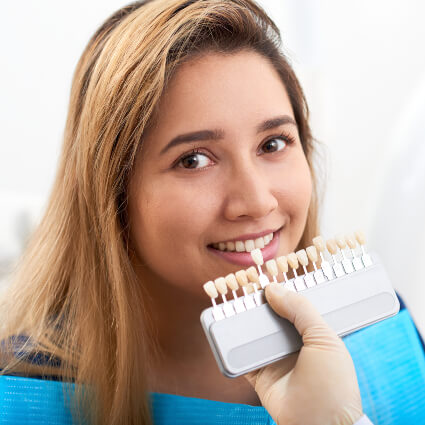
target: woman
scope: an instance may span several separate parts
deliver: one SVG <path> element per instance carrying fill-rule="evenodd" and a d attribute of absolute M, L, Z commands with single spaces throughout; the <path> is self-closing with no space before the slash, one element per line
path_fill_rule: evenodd
<path fill-rule="evenodd" d="M 274 311 L 293 322 L 304 339 L 302 352 L 233 381 L 223 377 L 216 366 L 199 322 L 200 311 L 210 304 L 201 284 L 212 279 L 248 266 L 249 253 L 232 251 L 233 244 L 243 248 L 246 240 L 259 240 L 270 233 L 274 236 L 263 254 L 270 259 L 307 245 L 317 233 L 316 187 L 312 166 L 313 144 L 308 123 L 308 112 L 302 90 L 288 62 L 279 49 L 279 31 L 263 11 L 250 0 L 209 0 L 203 1 L 155 0 L 135 3 L 116 12 L 95 32 L 79 62 L 74 78 L 60 166 L 46 213 L 30 244 L 2 309 L 5 314 L 1 339 L 10 343 L 3 355 L 3 373 L 50 376 L 90 386 L 94 391 L 77 394 L 81 412 L 88 412 L 93 423 L 124 424 L 150 422 L 146 391 L 173 393 L 187 396 L 264 406 L 278 424 L 352 424 L 363 415 L 354 366 L 344 345 L 305 298 L 272 285 L 265 292 Z M 16 354 L 16 335 L 29 337 Z"/>

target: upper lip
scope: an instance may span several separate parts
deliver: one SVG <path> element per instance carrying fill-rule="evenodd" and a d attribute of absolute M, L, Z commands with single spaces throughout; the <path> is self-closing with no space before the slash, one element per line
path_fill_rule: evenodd
<path fill-rule="evenodd" d="M 218 242 L 214 242 L 211 244 L 215 243 L 224 242 L 224 243 L 229 242 L 241 241 L 252 240 L 265 236 L 271 233 L 274 233 L 280 230 L 283 226 L 273 230 L 272 229 L 268 229 L 257 233 L 252 233 L 241 235 L 231 239 L 216 241 Z"/>

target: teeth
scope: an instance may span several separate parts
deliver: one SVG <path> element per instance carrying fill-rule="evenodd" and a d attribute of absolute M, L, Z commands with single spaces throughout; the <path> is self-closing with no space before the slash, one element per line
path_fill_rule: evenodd
<path fill-rule="evenodd" d="M 258 238 L 254 240 L 236 241 L 226 242 L 212 243 L 213 248 L 223 251 L 249 252 L 257 248 L 262 249 L 272 241 L 273 237 L 273 232 L 263 237 Z"/>
<path fill-rule="evenodd" d="M 255 249 L 255 245 L 253 240 L 248 240 L 246 241 L 245 242 L 245 250 L 248 252 L 250 252 L 254 250 Z"/>
<path fill-rule="evenodd" d="M 265 244 L 265 238 L 261 237 L 255 240 L 255 248 L 260 248 L 260 249 L 264 248 Z"/>
<path fill-rule="evenodd" d="M 235 251 L 235 243 L 233 242 L 227 242 L 226 245 L 227 251 Z"/>

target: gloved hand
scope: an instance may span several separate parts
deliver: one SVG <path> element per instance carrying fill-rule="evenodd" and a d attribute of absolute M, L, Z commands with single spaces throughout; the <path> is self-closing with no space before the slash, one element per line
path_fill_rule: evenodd
<path fill-rule="evenodd" d="M 309 300 L 301 295 L 285 289 L 279 284 L 272 283 L 266 287 L 265 293 L 268 301 L 275 312 L 292 322 L 304 341 L 300 351 L 292 354 L 286 358 L 245 375 L 257 393 L 263 405 L 278 425 L 353 425 L 362 415 L 361 398 L 353 362 L 343 342 L 329 326 Z"/>

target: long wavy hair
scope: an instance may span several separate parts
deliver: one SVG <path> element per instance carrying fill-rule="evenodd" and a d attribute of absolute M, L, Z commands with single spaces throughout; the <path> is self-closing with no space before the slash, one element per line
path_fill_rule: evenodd
<path fill-rule="evenodd" d="M 135 2 L 119 10 L 103 23 L 90 40 L 78 63 L 73 80 L 62 151 L 55 181 L 43 218 L 32 236 L 12 282 L 2 301 L 0 338 L 3 342 L 1 372 L 47 377 L 53 375 L 66 382 L 72 382 L 91 391 L 77 391 L 76 402 L 90 424 L 151 424 L 146 378 L 154 343 L 148 338 L 150 322 L 144 306 L 144 284 L 137 278 L 133 265 L 127 213 L 127 189 L 138 150 L 143 143 L 144 131 L 155 121 L 155 109 L 178 65 L 208 51 L 230 54 L 246 49 L 257 52 L 273 64 L 287 90 L 296 120 L 302 145 L 313 176 L 314 189 L 305 230 L 299 245 L 303 247 L 317 234 L 317 193 L 312 163 L 313 141 L 309 126 L 307 104 L 299 82 L 282 50 L 279 30 L 263 10 L 252 0 L 152 0 Z M 17 355 L 16 342 L 22 343 Z"/>

